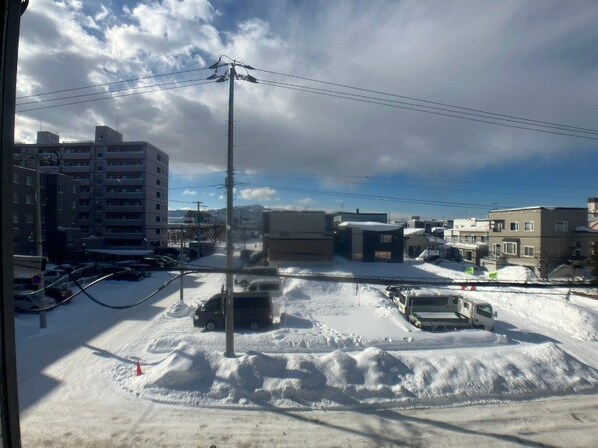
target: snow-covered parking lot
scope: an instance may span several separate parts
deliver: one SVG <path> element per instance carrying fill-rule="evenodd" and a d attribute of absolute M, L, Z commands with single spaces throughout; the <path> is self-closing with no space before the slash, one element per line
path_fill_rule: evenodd
<path fill-rule="evenodd" d="M 474 291 L 452 291 L 488 300 L 499 314 L 495 332 L 476 329 L 434 333 L 421 331 L 410 325 L 382 293 L 384 286 L 376 285 L 309 281 L 295 278 L 284 278 L 284 295 L 274 302 L 281 316 L 270 329 L 257 332 L 242 329 L 235 334 L 236 359 L 224 358 L 225 332 L 206 332 L 192 326 L 192 314 L 197 304 L 221 290 L 223 274 L 194 274 L 185 277 L 184 302 L 179 302 L 178 280 L 166 287 L 151 301 L 125 311 L 99 307 L 83 296 L 48 314 L 48 329 L 39 330 L 36 315 L 17 315 L 17 342 L 21 404 L 25 425 L 50 410 L 42 404 L 49 401 L 60 406 L 69 415 L 69 406 L 84 396 L 117 407 L 146 402 L 188 407 L 209 407 L 299 409 L 353 409 L 367 407 L 407 407 L 546 398 L 553 396 L 595 392 L 598 385 L 598 300 L 568 294 L 568 289 L 536 291 L 522 288 L 492 286 Z M 315 273 L 429 279 L 440 278 L 471 279 L 457 266 L 444 267 L 410 261 L 403 264 L 359 264 L 337 259 L 333 266 L 283 268 L 283 274 Z M 104 282 L 88 290 L 98 299 L 111 304 L 133 303 L 171 278 L 165 273 L 157 273 L 140 282 Z M 220 263 L 223 259 L 216 256 L 203 262 Z M 144 374 L 135 375 L 138 360 Z"/>

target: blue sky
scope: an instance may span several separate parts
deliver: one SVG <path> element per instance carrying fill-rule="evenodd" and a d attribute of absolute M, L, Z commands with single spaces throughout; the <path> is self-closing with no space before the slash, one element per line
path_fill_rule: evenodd
<path fill-rule="evenodd" d="M 490 208 L 540 205 L 585 207 L 587 198 L 598 194 L 595 169 L 598 165 L 598 89 L 598 12 L 593 2 L 387 1 L 220 1 L 196 0 L 32 1 L 22 20 L 18 91 L 17 114 L 16 141 L 34 141 L 38 128 L 59 134 L 63 140 L 90 140 L 96 124 L 118 127 L 125 139 L 149 141 L 170 154 L 170 208 L 195 208 L 198 200 L 208 208 L 224 208 L 224 171 L 226 167 L 228 86 L 224 84 L 185 85 L 185 81 L 204 78 L 211 73 L 204 69 L 225 54 L 259 69 L 251 73 L 260 83 L 235 82 L 235 139 L 236 205 L 259 204 L 269 207 L 318 210 L 354 210 L 389 213 L 396 219 L 414 215 L 437 219 L 485 215 Z M 92 85 L 99 87 L 42 95 Z M 122 97 L 89 102 L 111 95 Z"/>

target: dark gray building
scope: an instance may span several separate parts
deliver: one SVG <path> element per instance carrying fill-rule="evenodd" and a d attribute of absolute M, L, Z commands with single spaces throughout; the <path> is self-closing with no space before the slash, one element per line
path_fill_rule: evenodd
<path fill-rule="evenodd" d="M 404 261 L 403 251 L 404 243 L 403 229 L 401 224 L 390 224 L 375 222 L 342 222 L 337 228 L 335 235 L 335 251 L 340 255 L 350 260 L 360 260 L 366 262 L 383 261 L 400 262 Z"/>

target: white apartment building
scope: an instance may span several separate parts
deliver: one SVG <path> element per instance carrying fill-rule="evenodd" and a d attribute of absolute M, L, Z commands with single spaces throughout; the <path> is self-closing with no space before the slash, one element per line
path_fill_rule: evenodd
<path fill-rule="evenodd" d="M 102 238 L 104 247 L 131 247 L 148 248 L 154 245 L 166 245 L 168 236 L 168 183 L 169 159 L 166 153 L 149 143 L 142 141 L 123 141 L 123 135 L 107 126 L 96 126 L 94 142 L 61 142 L 58 135 L 44 131 L 37 132 L 37 144 L 15 144 L 15 160 L 23 159 L 23 155 L 39 153 L 42 158 L 51 161 L 51 166 L 42 163 L 41 171 L 58 172 L 72 176 L 79 185 L 78 224 L 84 235 Z"/>

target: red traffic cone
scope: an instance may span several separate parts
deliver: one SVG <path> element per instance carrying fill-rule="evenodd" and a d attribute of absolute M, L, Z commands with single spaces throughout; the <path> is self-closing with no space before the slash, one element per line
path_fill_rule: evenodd
<path fill-rule="evenodd" d="M 137 361 L 136 370 L 136 372 L 137 376 L 141 376 L 143 372 L 142 373 L 141 365 L 139 361 Z"/>

